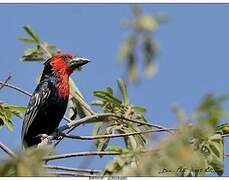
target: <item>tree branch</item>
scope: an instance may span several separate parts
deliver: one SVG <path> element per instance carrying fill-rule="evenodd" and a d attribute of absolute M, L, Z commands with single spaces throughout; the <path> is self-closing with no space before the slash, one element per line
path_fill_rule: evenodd
<path fill-rule="evenodd" d="M 107 155 L 119 155 L 122 153 L 118 152 L 114 152 L 110 151 L 112 152 L 107 151 L 106 153 L 106 151 L 102 152 L 96 151 L 94 152 L 81 152 L 71 153 L 56 155 L 48 156 L 43 158 L 43 160 L 47 161 L 61 159 L 69 158 L 74 157 L 89 156 Z"/>
<path fill-rule="evenodd" d="M 50 165 L 44 165 L 44 168 L 58 170 L 69 171 L 76 172 L 85 173 L 94 174 L 102 172 L 100 171 L 102 170 L 88 169 L 84 169 L 74 168 L 62 166 Z"/>
<path fill-rule="evenodd" d="M 99 119 L 97 118 L 108 117 L 114 117 L 126 120 L 127 121 L 128 121 L 136 123 L 143 125 L 146 125 L 151 127 L 155 127 L 160 129 L 164 129 L 166 131 L 171 132 L 168 128 L 164 128 L 164 127 L 148 123 L 136 120 L 131 119 L 124 117 L 119 116 L 113 113 L 98 113 L 100 114 L 96 114 L 89 116 L 87 116 L 78 120 L 73 120 L 67 124 L 63 126 L 58 128 L 57 132 L 52 133 L 52 134 L 43 140 L 39 145 L 39 146 L 48 145 L 46 144 L 55 138 L 58 137 L 59 134 L 66 130 L 71 128 L 75 128 L 82 124 L 96 122 L 107 120 L 109 119 Z M 60 142 L 63 138 L 60 140 L 59 140 Z"/>
<path fill-rule="evenodd" d="M 1 90 L 11 78 L 12 77 L 11 74 L 9 74 L 5 81 L 4 81 L 2 85 L 1 83 L 0 90 Z"/>
<path fill-rule="evenodd" d="M 95 122 L 104 121 L 104 119 L 102 120 L 103 119 L 99 119 L 97 118 L 108 117 L 114 117 L 122 119 L 127 121 L 136 123 L 142 125 L 146 125 L 152 127 L 154 127 L 160 129 L 167 129 L 161 126 L 149 123 L 136 120 L 131 119 L 117 115 L 113 113 L 98 113 L 100 114 L 96 114 L 89 116 L 87 116 L 78 120 L 74 120 L 67 124 L 59 128 L 60 131 L 63 131 L 72 127 L 76 127 L 82 124 Z"/>
<path fill-rule="evenodd" d="M 2 81 L 0 81 L 0 84 L 13 89 L 18 91 L 28 96 L 32 96 L 33 95 L 29 93 L 29 92 L 22 89 L 16 86 L 9 83 L 6 83 Z"/>
<path fill-rule="evenodd" d="M 122 117 L 112 113 L 99 113 L 101 114 L 96 114 L 89 116 L 86 117 L 79 120 L 72 120 L 71 123 L 68 124 L 59 128 L 60 133 L 61 132 L 67 129 L 71 128 L 66 134 L 70 133 L 73 130 L 78 126 L 82 124 L 94 122 L 98 122 L 98 118 L 101 117 L 99 118 L 103 117 L 107 117 L 111 116 L 123 119 L 127 121 L 138 123 L 142 125 L 147 125 L 153 127 L 155 127 L 161 129 L 167 129 L 161 126 L 144 122 L 135 120 L 129 119 L 125 117 Z M 61 137 L 61 139 L 55 143 L 55 146 L 59 144 L 60 142 L 64 137 Z M 166 130 L 169 131 L 171 130 Z M 97 120 L 94 120 L 95 119 Z"/>
<path fill-rule="evenodd" d="M 9 148 L 0 141 L 0 148 L 5 152 L 11 157 L 14 158 L 16 158 L 16 154 Z"/>
<path fill-rule="evenodd" d="M 223 134 L 222 137 L 229 137 L 229 134 Z"/>
<path fill-rule="evenodd" d="M 116 138 L 120 137 L 131 136 L 141 134 L 156 132 L 158 132 L 169 131 L 167 130 L 171 131 L 178 130 L 174 128 L 167 128 L 165 129 L 161 129 L 141 131 L 132 133 L 120 134 L 104 135 L 88 136 L 78 136 L 74 135 L 61 132 L 60 135 L 64 136 L 65 137 L 73 139 L 88 140 L 102 139 L 105 138 Z"/>

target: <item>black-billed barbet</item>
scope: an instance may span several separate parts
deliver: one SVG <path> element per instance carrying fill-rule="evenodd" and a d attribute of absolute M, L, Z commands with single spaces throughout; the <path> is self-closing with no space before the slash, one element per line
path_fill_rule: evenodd
<path fill-rule="evenodd" d="M 23 145 L 24 147 L 28 147 L 39 144 L 41 141 L 41 135 L 45 134 L 49 135 L 55 131 L 63 117 L 65 113 L 67 106 L 69 95 L 69 77 L 74 70 L 79 68 L 90 61 L 88 59 L 76 56 L 69 53 L 59 53 L 52 57 L 45 62 L 43 72 L 40 81 L 33 94 L 29 102 L 27 110 L 24 119 L 21 133 Z"/>

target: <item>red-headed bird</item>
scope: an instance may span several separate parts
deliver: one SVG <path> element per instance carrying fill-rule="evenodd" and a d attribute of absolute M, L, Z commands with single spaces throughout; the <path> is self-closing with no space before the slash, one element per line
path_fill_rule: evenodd
<path fill-rule="evenodd" d="M 68 53 L 60 53 L 48 59 L 44 64 L 44 69 L 40 81 L 33 94 L 29 102 L 27 110 L 24 119 L 21 133 L 23 145 L 24 147 L 28 147 L 39 144 L 41 141 L 41 135 L 49 135 L 55 131 L 63 117 L 65 113 L 67 106 L 69 95 L 69 77 L 73 71 L 90 62 L 88 59 L 80 57 L 74 56 Z"/>

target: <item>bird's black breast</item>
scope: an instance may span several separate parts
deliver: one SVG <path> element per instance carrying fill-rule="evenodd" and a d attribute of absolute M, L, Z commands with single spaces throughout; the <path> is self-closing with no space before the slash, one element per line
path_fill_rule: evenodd
<path fill-rule="evenodd" d="M 54 132 L 54 131 L 58 126 L 64 115 L 67 107 L 68 99 L 60 96 L 57 89 L 56 84 L 57 83 L 55 78 L 48 78 L 40 82 L 33 94 L 33 95 L 30 100 L 23 124 L 22 137 L 23 141 L 26 146 L 31 146 L 40 143 L 40 137 L 36 137 L 41 134 L 45 134 L 49 135 Z"/>

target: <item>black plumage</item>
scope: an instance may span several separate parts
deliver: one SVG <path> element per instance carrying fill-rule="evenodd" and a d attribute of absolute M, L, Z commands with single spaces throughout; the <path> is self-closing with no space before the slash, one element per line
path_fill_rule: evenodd
<path fill-rule="evenodd" d="M 34 92 L 29 102 L 27 110 L 24 118 L 21 135 L 24 148 L 36 145 L 41 142 L 41 135 L 45 134 L 49 135 L 55 131 L 63 117 L 65 113 L 67 106 L 69 94 L 69 76 L 74 70 L 79 68 L 90 61 L 88 59 L 74 56 L 68 53 L 60 53 L 46 61 L 44 65 L 44 69 L 39 83 Z"/>
<path fill-rule="evenodd" d="M 58 91 L 56 85 L 59 78 L 51 74 L 47 75 L 45 71 L 42 73 L 45 74 L 41 79 L 39 84 L 35 90 L 29 102 L 27 111 L 26 112 L 22 129 L 22 137 L 24 146 L 32 146 L 37 144 L 41 142 L 40 134 L 45 134 L 49 135 L 57 128 L 60 122 L 63 117 L 67 107 L 68 99 L 63 97 L 59 96 Z"/>

